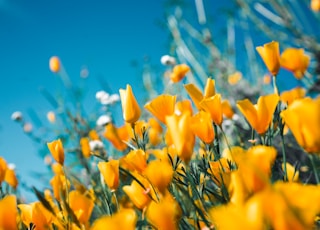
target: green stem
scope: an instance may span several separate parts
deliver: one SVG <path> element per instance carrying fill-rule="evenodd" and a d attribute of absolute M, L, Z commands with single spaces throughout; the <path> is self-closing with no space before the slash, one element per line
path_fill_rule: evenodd
<path fill-rule="evenodd" d="M 315 176 L 315 178 L 318 185 L 320 181 L 319 178 L 318 173 L 314 160 L 314 156 L 312 154 L 308 154 L 311 162 L 312 166 Z"/>
<path fill-rule="evenodd" d="M 284 167 L 283 165 L 284 175 L 284 181 L 288 181 L 287 168 L 286 162 L 287 164 L 286 157 L 285 147 L 284 138 L 282 134 L 281 136 L 282 152 L 283 157 L 283 161 Z"/>
<path fill-rule="evenodd" d="M 278 95 L 279 97 L 279 93 L 276 82 L 276 76 L 273 76 L 273 83 L 274 93 Z"/>

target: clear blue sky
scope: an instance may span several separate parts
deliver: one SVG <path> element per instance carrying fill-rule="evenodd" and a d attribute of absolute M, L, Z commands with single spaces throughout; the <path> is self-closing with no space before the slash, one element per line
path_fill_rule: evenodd
<path fill-rule="evenodd" d="M 131 67 L 130 62 L 135 59 L 142 62 L 145 55 L 149 55 L 157 62 L 166 51 L 165 43 L 168 34 L 154 22 L 159 19 L 163 19 L 163 1 L 137 0 L 110 1 L 68 0 L 35 0 L 31 1 L 19 0 L 0 0 L 0 96 L 1 100 L 0 113 L 0 156 L 4 156 L 8 163 L 14 163 L 17 167 L 17 173 L 30 183 L 35 183 L 37 180 L 30 179 L 29 172 L 34 171 L 45 171 L 42 160 L 37 155 L 37 149 L 30 139 L 25 135 L 19 125 L 10 120 L 10 116 L 14 111 L 19 110 L 26 113 L 29 108 L 35 109 L 39 116 L 44 117 L 51 108 L 49 104 L 39 92 L 39 87 L 44 87 L 54 95 L 59 91 L 60 84 L 56 76 L 49 71 L 48 60 L 53 55 L 59 55 L 69 75 L 74 81 L 78 81 L 80 69 L 85 64 L 88 68 L 90 73 L 87 86 L 92 92 L 86 96 L 95 102 L 94 91 L 101 89 L 97 83 L 97 76 L 102 77 L 116 90 L 128 84 L 139 85 L 136 70 Z"/>

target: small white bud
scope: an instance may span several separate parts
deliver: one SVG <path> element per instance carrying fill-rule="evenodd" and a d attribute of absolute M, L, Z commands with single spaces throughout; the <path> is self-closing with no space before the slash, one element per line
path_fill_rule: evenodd
<path fill-rule="evenodd" d="M 100 149 L 104 147 L 104 144 L 99 140 L 93 140 L 89 142 L 90 150 L 92 151 L 96 151 L 94 150 Z"/>
<path fill-rule="evenodd" d="M 23 116 L 21 112 L 19 111 L 14 111 L 16 112 L 12 113 L 11 118 L 13 121 L 21 121 L 23 118 Z"/>
<path fill-rule="evenodd" d="M 107 115 L 101 115 L 96 122 L 96 125 L 99 126 L 103 126 L 111 122 L 111 117 Z"/>
<path fill-rule="evenodd" d="M 96 92 L 96 99 L 100 101 L 102 97 L 104 97 L 107 93 L 105 91 L 101 90 L 101 91 Z"/>
<path fill-rule="evenodd" d="M 163 55 L 165 56 L 162 56 L 160 60 L 163 65 L 175 65 L 176 63 L 176 61 L 174 57 L 167 55 Z"/>

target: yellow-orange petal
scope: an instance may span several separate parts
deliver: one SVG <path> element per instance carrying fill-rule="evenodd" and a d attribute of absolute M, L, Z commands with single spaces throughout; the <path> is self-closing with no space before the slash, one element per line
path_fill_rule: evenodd
<path fill-rule="evenodd" d="M 171 181 L 173 176 L 173 170 L 171 165 L 166 161 L 163 161 L 155 160 L 151 162 L 150 162 L 147 167 L 145 173 L 150 182 L 154 187 L 158 188 L 160 192 L 164 193 L 165 189 L 167 188 Z"/>
<path fill-rule="evenodd" d="M 201 108 L 210 114 L 211 116 L 212 121 L 219 126 L 221 126 L 223 119 L 222 107 L 221 100 L 221 95 L 219 94 L 215 94 L 215 95 L 209 98 L 207 98 L 203 99 L 200 103 Z"/>
<path fill-rule="evenodd" d="M 134 123 L 140 118 L 141 112 L 139 105 L 132 91 L 131 85 L 127 84 L 126 89 L 121 89 L 119 90 L 122 108 L 123 115 L 123 119 L 127 122 L 130 123 Z"/>
<path fill-rule="evenodd" d="M 98 164 L 98 168 L 103 177 L 105 182 L 111 190 L 115 190 L 118 188 L 119 184 L 119 160 L 111 160 L 108 162 L 99 162 Z"/>
<path fill-rule="evenodd" d="M 311 0 L 310 6 L 312 10 L 316 12 L 320 11 L 320 0 Z"/>
<path fill-rule="evenodd" d="M 212 123 L 211 117 L 209 113 L 204 111 L 200 111 L 200 112 L 192 117 L 191 122 L 191 128 L 194 134 L 199 137 L 202 141 L 208 144 L 213 142 L 215 136 L 214 129 Z"/>
<path fill-rule="evenodd" d="M 271 122 L 277 105 L 279 101 L 279 96 L 275 94 L 269 94 L 271 95 L 260 96 L 258 100 L 257 105 L 258 123 L 256 131 L 260 134 L 265 133 L 268 128 Z"/>
<path fill-rule="evenodd" d="M 89 156 L 90 158 L 91 152 L 89 143 L 89 139 L 87 137 L 83 137 L 80 139 L 80 143 L 81 151 L 84 157 L 88 158 Z"/>
<path fill-rule="evenodd" d="M 64 164 L 64 149 L 62 143 L 63 142 L 59 139 L 57 140 L 53 140 L 55 141 L 49 142 L 47 144 L 48 148 L 50 151 L 53 157 L 56 161 L 62 165 Z"/>
<path fill-rule="evenodd" d="M 301 79 L 304 75 L 304 73 L 308 67 L 309 66 L 310 58 L 309 56 L 304 54 L 304 49 L 290 48 L 286 48 L 281 55 L 281 60 L 280 58 L 281 63 L 281 67 L 282 67 L 292 72 L 297 79 Z"/>
<path fill-rule="evenodd" d="M 274 41 L 272 41 L 272 42 L 264 44 L 265 45 L 256 47 L 257 52 L 258 52 L 265 64 L 270 73 L 274 76 L 275 76 L 278 74 L 280 67 L 280 56 L 279 43 Z"/>
<path fill-rule="evenodd" d="M 176 100 L 176 96 L 168 95 L 159 95 L 159 96 L 155 98 L 146 104 L 144 107 L 151 113 L 160 121 L 165 124 L 165 117 L 173 114 Z"/>
<path fill-rule="evenodd" d="M 252 128 L 256 130 L 258 123 L 257 125 L 258 120 L 258 116 L 257 111 L 253 104 L 248 99 L 244 99 L 237 102 L 237 106 L 238 108 L 244 116 L 251 126 Z"/>
<path fill-rule="evenodd" d="M 190 69 L 190 67 L 188 65 L 184 64 L 179 64 L 174 67 L 172 72 L 170 76 L 171 81 L 175 83 L 181 81 L 189 71 Z"/>
<path fill-rule="evenodd" d="M 149 203 L 151 200 L 148 194 L 149 191 L 144 190 L 144 189 L 136 180 L 132 181 L 131 185 L 127 185 L 122 188 L 123 190 L 128 196 L 132 202 L 138 209 L 142 209 L 146 207 Z"/>
<path fill-rule="evenodd" d="M 208 98 L 215 95 L 215 80 L 211 78 L 207 78 L 207 81 L 205 87 L 203 96 L 204 98 Z"/>
<path fill-rule="evenodd" d="M 56 73 L 60 71 L 61 70 L 61 66 L 60 59 L 56 56 L 52 56 L 49 61 L 49 67 L 52 72 Z"/>
<path fill-rule="evenodd" d="M 18 184 L 18 180 L 16 176 L 15 170 L 13 169 L 8 168 L 6 171 L 4 180 L 12 187 L 15 189 L 17 188 Z"/>
<path fill-rule="evenodd" d="M 227 117 L 228 119 L 232 119 L 232 118 L 234 114 L 234 112 L 230 103 L 228 100 L 223 100 L 221 104 L 222 105 L 222 109 L 223 115 Z"/>
<path fill-rule="evenodd" d="M 301 87 L 297 87 L 290 90 L 282 92 L 280 96 L 281 101 L 287 104 L 288 105 L 290 105 L 294 100 L 303 98 L 305 96 L 306 92 L 307 91 L 303 88 Z"/>
<path fill-rule="evenodd" d="M 201 109 L 200 102 L 203 98 L 202 92 L 193 84 L 187 84 L 185 85 L 184 86 L 184 87 L 187 91 L 188 94 L 195 105 L 198 109 L 199 110 Z"/>
<path fill-rule="evenodd" d="M 17 206 L 16 208 L 17 204 L 16 197 L 13 195 L 7 195 L 1 200 L 0 201 L 0 229 L 7 230 L 17 230 L 17 223 L 16 221 L 18 217 Z"/>
<path fill-rule="evenodd" d="M 69 205 L 70 207 L 73 211 L 80 223 L 83 224 L 87 223 L 89 220 L 94 207 L 94 203 L 93 200 L 88 197 L 80 192 L 76 190 L 74 190 L 69 193 Z"/>

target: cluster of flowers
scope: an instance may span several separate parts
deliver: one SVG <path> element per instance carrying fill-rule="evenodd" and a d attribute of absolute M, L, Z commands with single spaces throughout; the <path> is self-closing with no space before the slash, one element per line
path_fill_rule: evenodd
<path fill-rule="evenodd" d="M 226 135 L 223 124 L 227 121 L 234 125 L 236 112 L 228 100 L 222 100 L 223 96 L 216 92 L 214 79 L 208 78 L 203 91 L 191 83 L 183 86 L 191 100 L 182 98 L 181 95 L 162 94 L 150 100 L 144 107 L 146 111 L 142 111 L 130 85 L 119 91 L 125 125 L 118 128 L 106 114 L 98 119 L 97 126 L 104 128 L 102 132 L 92 129 L 80 137 L 78 145 L 79 160 L 86 170 L 86 180 L 70 169 L 66 160 L 64 142 L 60 138 L 46 144 L 55 162 L 50 164 L 54 175 L 50 182 L 51 188 L 41 192 L 34 188 L 35 193 L 39 201 L 28 204 L 23 203 L 14 193 L 0 187 L 0 229 L 12 230 L 19 229 L 89 229 L 93 230 L 108 229 L 284 229 L 309 229 L 316 228 L 320 209 L 320 191 L 318 174 L 314 159 L 320 151 L 320 98 L 312 99 L 305 96 L 305 92 L 300 87 L 279 95 L 276 84 L 276 76 L 281 66 L 292 71 L 297 78 L 302 78 L 309 64 L 309 59 L 301 49 L 288 49 L 280 56 L 278 42 L 272 42 L 256 48 L 274 79 L 274 94 L 260 96 L 255 106 L 249 99 L 237 101 L 236 106 L 253 129 L 250 139 L 238 141 L 238 146 L 230 146 L 231 139 L 236 137 Z M 290 143 L 285 143 L 284 138 L 289 128 L 297 142 L 309 155 L 314 167 L 312 173 L 315 179 L 316 185 L 301 183 L 298 169 L 286 161 L 286 148 Z M 13 169 L 7 165 L 4 159 L 0 158 L 0 185 L 8 184 L 16 189 L 18 183 Z M 191 69 L 185 64 L 177 65 L 172 57 L 164 57 L 163 62 L 174 66 L 170 77 L 173 83 L 179 83 Z M 116 103 L 120 98 L 102 91 L 95 96 L 103 104 Z M 282 139 L 282 158 L 277 158 L 278 154 L 273 141 L 278 135 Z M 105 140 L 122 155 L 109 156 L 103 144 Z M 60 60 L 55 56 L 50 62 L 50 67 L 53 72 L 60 71 Z M 280 176 L 275 176 L 275 161 L 280 162 Z M 14 119 L 22 120 L 22 114 L 15 114 Z M 97 164 L 88 164 L 93 158 Z M 144 112 L 149 120 L 142 119 Z M 101 143 L 95 147 L 91 143 Z"/>

